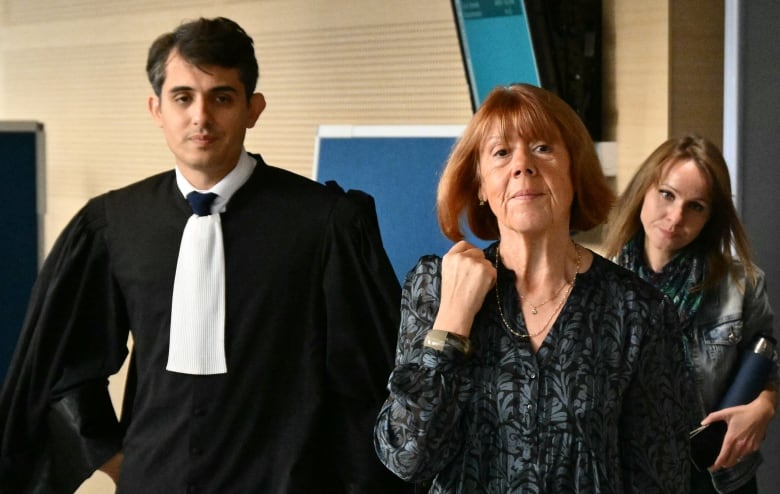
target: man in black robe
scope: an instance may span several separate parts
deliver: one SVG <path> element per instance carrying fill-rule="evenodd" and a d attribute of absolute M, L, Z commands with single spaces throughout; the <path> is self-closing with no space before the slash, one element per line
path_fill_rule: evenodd
<path fill-rule="evenodd" d="M 98 467 L 115 479 L 118 493 L 384 493 L 410 490 L 383 467 L 373 453 L 372 428 L 392 365 L 399 310 L 400 287 L 383 249 L 370 196 L 321 184 L 266 164 L 260 156 L 247 154 L 243 146 L 246 129 L 253 127 L 265 105 L 262 95 L 254 92 L 258 74 L 252 39 L 235 22 L 221 18 L 192 21 L 157 39 L 150 48 L 147 70 L 154 92 L 148 107 L 175 157 L 175 169 L 90 200 L 59 236 L 38 277 L 12 365 L 0 396 L 0 493 L 70 493 Z M 223 287 L 201 297 L 210 306 L 213 292 L 222 296 L 221 315 L 217 328 L 206 329 L 211 344 L 193 343 L 185 330 L 183 344 L 172 344 L 174 285 L 182 273 L 185 231 L 196 216 L 185 197 L 192 190 L 219 194 L 206 215 L 218 224 Z M 130 333 L 133 351 L 121 422 L 117 420 L 107 392 L 107 379 L 124 363 Z M 215 349 L 223 367 L 199 363 L 199 353 Z M 193 370 L 176 363 L 184 346 L 185 359 L 194 358 Z M 183 306 L 194 314 L 198 307 Z"/>

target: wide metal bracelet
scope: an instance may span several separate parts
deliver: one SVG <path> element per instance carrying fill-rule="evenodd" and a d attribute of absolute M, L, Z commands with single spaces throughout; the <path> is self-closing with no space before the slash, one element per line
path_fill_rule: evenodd
<path fill-rule="evenodd" d="M 456 350 L 467 356 L 472 352 L 470 338 L 444 330 L 433 329 L 428 332 L 424 341 L 424 346 L 428 347 L 440 352 L 443 351 L 446 345 L 450 345 Z"/>

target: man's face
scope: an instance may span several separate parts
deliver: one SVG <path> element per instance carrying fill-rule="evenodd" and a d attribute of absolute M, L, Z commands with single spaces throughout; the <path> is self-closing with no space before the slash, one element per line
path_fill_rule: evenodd
<path fill-rule="evenodd" d="M 165 81 L 159 98 L 153 96 L 149 98 L 149 109 L 154 119 L 163 130 L 167 144 L 174 155 L 178 166 L 186 178 L 197 188 L 206 189 L 221 180 L 236 164 L 243 147 L 246 129 L 253 127 L 264 107 L 263 95 L 256 94 L 248 101 L 237 69 L 214 66 L 196 67 L 184 60 L 175 49 L 168 58 Z"/>

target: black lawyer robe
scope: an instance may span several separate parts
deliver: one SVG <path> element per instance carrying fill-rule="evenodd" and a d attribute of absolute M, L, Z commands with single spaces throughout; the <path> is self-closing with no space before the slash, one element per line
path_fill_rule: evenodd
<path fill-rule="evenodd" d="M 0 399 L 0 486 L 8 492 L 68 492 L 120 448 L 126 454 L 117 492 L 295 493 L 299 492 L 358 493 L 404 492 L 407 488 L 382 467 L 372 450 L 372 430 L 392 364 L 398 323 L 400 287 L 384 251 L 370 197 L 350 190 L 349 194 L 268 165 L 258 156 L 254 174 L 233 196 L 221 216 L 226 262 L 226 333 L 227 375 L 191 376 L 166 371 L 172 286 L 181 235 L 190 212 L 169 171 L 91 200 L 68 225 L 53 248 L 36 283 L 20 341 Z M 117 423 L 106 392 L 107 377 L 118 370 L 126 354 L 127 334 L 133 332 L 134 362 L 123 424 Z"/>

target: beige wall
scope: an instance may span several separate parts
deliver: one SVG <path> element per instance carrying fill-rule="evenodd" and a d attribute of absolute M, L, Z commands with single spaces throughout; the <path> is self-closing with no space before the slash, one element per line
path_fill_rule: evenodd
<path fill-rule="evenodd" d="M 318 124 L 463 124 L 470 115 L 470 103 L 449 1 L 383 0 L 148 1 L 118 1 L 0 0 L 0 119 L 35 119 L 45 123 L 47 144 L 48 204 L 45 233 L 47 249 L 72 214 L 91 196 L 171 167 L 172 158 L 145 108 L 150 91 L 144 73 L 146 50 L 155 36 L 176 26 L 182 20 L 202 16 L 224 15 L 236 19 L 254 37 L 261 70 L 260 88 L 269 104 L 257 127 L 249 133 L 247 148 L 262 152 L 270 162 L 308 176 L 311 172 L 314 138 Z"/>
<path fill-rule="evenodd" d="M 720 146 L 723 126 L 724 0 L 659 0 L 647 1 L 605 0 L 606 9 L 614 24 L 614 64 L 606 70 L 614 70 L 614 112 L 610 112 L 610 125 L 614 125 L 618 156 L 617 190 L 621 191 L 640 164 L 666 138 L 688 132 L 695 132 L 707 137 Z"/>
<path fill-rule="evenodd" d="M 669 38 L 670 42 L 669 57 L 670 76 L 669 87 L 670 102 L 669 107 L 669 119 L 670 135 L 678 135 L 691 132 L 706 136 L 719 146 L 722 146 L 723 135 L 724 69 L 724 49 L 725 9 L 723 0 L 711 0 L 707 2 L 700 0 L 670 1 Z"/>
<path fill-rule="evenodd" d="M 615 92 L 616 108 L 615 121 L 618 161 L 617 189 L 622 190 L 637 166 L 651 150 L 668 137 L 668 81 L 669 77 L 668 58 L 669 49 L 668 36 L 668 7 L 666 1 L 656 1 L 641 2 L 614 0 L 615 24 Z"/>

